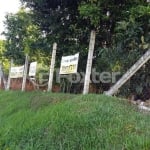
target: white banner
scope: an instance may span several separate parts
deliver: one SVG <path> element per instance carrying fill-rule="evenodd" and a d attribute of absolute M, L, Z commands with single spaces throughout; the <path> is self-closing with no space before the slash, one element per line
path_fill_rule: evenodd
<path fill-rule="evenodd" d="M 78 54 L 67 56 L 62 56 L 61 62 L 60 73 L 61 74 L 68 74 L 77 73 L 78 63 L 79 57 L 79 53 L 76 53 Z"/>
<path fill-rule="evenodd" d="M 37 62 L 32 62 L 31 64 L 30 62 L 29 75 L 30 76 L 35 76 L 36 74 L 36 72 Z"/>
<path fill-rule="evenodd" d="M 10 74 L 10 78 L 22 78 L 23 77 L 24 67 L 25 66 L 21 66 L 17 67 L 11 67 Z"/>

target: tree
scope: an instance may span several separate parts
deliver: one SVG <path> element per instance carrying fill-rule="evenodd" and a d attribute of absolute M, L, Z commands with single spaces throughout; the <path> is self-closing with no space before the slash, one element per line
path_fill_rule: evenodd
<path fill-rule="evenodd" d="M 18 64 L 22 64 L 24 63 L 25 53 L 29 53 L 29 55 L 34 58 L 36 57 L 36 56 L 40 58 L 39 55 L 41 52 L 42 50 L 42 54 L 46 56 L 47 56 L 48 50 L 48 42 L 47 44 L 45 37 L 44 39 L 44 34 L 40 31 L 38 26 L 34 25 L 32 21 L 32 14 L 29 10 L 29 12 L 26 12 L 24 8 L 21 8 L 19 12 L 15 14 L 9 14 L 6 16 L 6 20 L 5 23 L 6 29 L 4 33 L 3 34 L 5 35 L 6 39 L 6 46 L 5 44 L 7 51 L 5 52 L 5 56 L 10 59 L 11 58 L 13 58 L 15 63 Z"/>
<path fill-rule="evenodd" d="M 8 74 L 9 66 L 9 62 L 7 58 L 6 60 L 6 56 L 5 58 L 4 54 L 6 52 L 5 45 L 5 41 L 4 40 L 0 40 L 0 61 L 2 62 L 0 62 L 3 66 L 3 68 L 6 74 Z"/>
<path fill-rule="evenodd" d="M 96 40 L 95 53 L 96 59 L 94 59 L 94 67 L 98 68 L 98 71 L 104 71 L 104 69 L 107 71 L 119 71 L 124 72 L 131 66 L 131 62 L 133 63 L 145 52 L 148 47 L 149 39 L 149 4 L 144 0 L 122 1 L 124 0 L 74 0 L 73 1 L 67 0 L 42 0 L 22 0 L 27 7 L 30 7 L 33 12 L 33 18 L 36 25 L 40 28 L 41 32 L 45 32 L 45 37 L 49 43 L 53 43 L 55 40 L 58 44 L 58 57 L 72 53 L 80 49 L 81 58 L 82 60 L 80 69 L 84 71 L 85 69 L 87 53 L 88 41 L 89 34 L 92 29 L 96 30 L 97 36 Z M 77 44 L 69 39 L 77 39 Z M 56 63 L 59 64 L 59 59 Z"/>

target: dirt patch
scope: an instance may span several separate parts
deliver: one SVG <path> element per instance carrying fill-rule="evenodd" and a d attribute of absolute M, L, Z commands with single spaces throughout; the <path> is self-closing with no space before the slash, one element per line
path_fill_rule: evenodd
<path fill-rule="evenodd" d="M 29 107 L 34 110 L 37 110 L 42 107 L 45 106 L 49 105 L 51 103 L 57 103 L 57 102 L 54 98 L 47 96 L 34 96 L 30 98 L 30 106 Z"/>

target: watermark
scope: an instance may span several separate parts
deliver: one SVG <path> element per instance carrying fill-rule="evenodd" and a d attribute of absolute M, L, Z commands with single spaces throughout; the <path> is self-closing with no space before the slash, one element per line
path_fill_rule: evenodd
<path fill-rule="evenodd" d="M 117 75 L 118 76 L 122 73 L 118 72 L 97 72 L 95 68 L 93 69 L 92 69 L 90 81 L 90 83 L 96 83 L 94 84 L 99 83 L 116 83 L 117 79 Z M 85 72 L 79 72 L 75 74 L 63 75 L 59 75 L 59 70 L 56 70 L 56 83 L 60 83 L 61 78 L 66 78 L 69 82 L 74 83 L 84 83 L 85 79 Z"/>
<path fill-rule="evenodd" d="M 103 83 L 112 83 L 112 84 L 116 83 L 119 75 L 121 75 L 121 73 L 119 72 L 97 72 L 95 68 L 93 68 L 91 72 L 90 84 L 91 83 L 96 83 L 94 84 Z M 71 83 L 78 84 L 82 83 L 82 85 L 85 81 L 85 72 L 79 72 L 75 74 L 62 75 L 58 74 L 60 73 L 60 69 L 55 69 L 54 79 L 53 80 L 54 82 L 59 84 L 60 82 L 61 84 L 61 80 L 64 79 L 68 80 Z M 39 86 L 46 86 L 48 84 L 49 74 L 50 73 L 39 73 L 38 78 L 38 82 Z"/>

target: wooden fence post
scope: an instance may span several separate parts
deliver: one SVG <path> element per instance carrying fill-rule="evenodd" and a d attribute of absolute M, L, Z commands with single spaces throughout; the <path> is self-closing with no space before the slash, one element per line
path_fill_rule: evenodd
<path fill-rule="evenodd" d="M 7 82 L 5 78 L 3 70 L 2 63 L 0 63 L 0 75 L 3 81 L 4 87 L 5 91 L 7 87 Z"/>
<path fill-rule="evenodd" d="M 48 91 L 52 92 L 53 79 L 54 71 L 55 63 L 56 53 L 57 47 L 57 43 L 54 43 L 53 45 L 53 49 L 51 62 L 49 74 L 48 88 L 47 91 L 50 92 Z"/>
<path fill-rule="evenodd" d="M 121 86 L 125 83 L 139 70 L 150 58 L 150 48 L 135 64 L 127 71 L 113 87 L 111 87 L 109 91 L 105 92 L 105 94 L 110 96 L 115 94 Z"/>
<path fill-rule="evenodd" d="M 88 94 L 89 90 L 90 78 L 92 66 L 93 55 L 95 43 L 96 33 L 93 29 L 91 32 L 90 40 L 89 49 L 87 62 L 86 71 L 85 77 L 84 86 L 83 94 Z"/>
<path fill-rule="evenodd" d="M 27 53 L 26 56 L 24 68 L 23 77 L 22 87 L 22 91 L 25 91 L 26 83 L 27 76 L 28 66 L 28 61 L 29 57 Z"/>
<path fill-rule="evenodd" d="M 10 63 L 9 74 L 7 83 L 7 87 L 6 90 L 8 91 L 10 89 L 11 79 L 10 77 L 11 73 L 11 69 L 13 65 L 13 59 L 11 59 Z"/>

